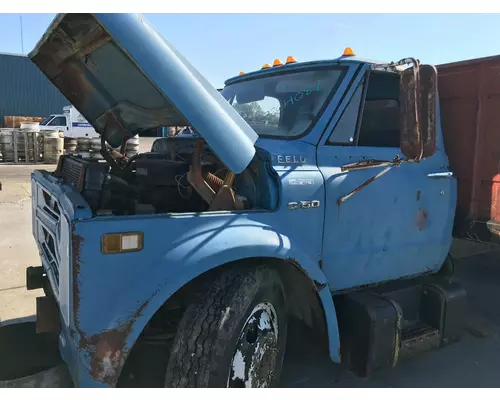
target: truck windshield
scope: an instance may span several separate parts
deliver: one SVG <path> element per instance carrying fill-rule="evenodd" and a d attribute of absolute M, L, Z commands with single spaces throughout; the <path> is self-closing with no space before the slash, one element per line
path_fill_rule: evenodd
<path fill-rule="evenodd" d="M 323 110 L 332 93 L 337 90 L 346 72 L 346 67 L 334 67 L 327 69 L 312 69 L 305 71 L 275 74 L 265 77 L 252 79 L 226 86 L 221 93 L 255 131 L 261 137 L 280 138 L 284 137 L 289 138 L 301 136 L 313 126 Z"/>
<path fill-rule="evenodd" d="M 48 124 L 54 117 L 53 115 L 52 115 L 48 117 L 43 120 L 43 121 L 39 124 L 43 126 Z"/>

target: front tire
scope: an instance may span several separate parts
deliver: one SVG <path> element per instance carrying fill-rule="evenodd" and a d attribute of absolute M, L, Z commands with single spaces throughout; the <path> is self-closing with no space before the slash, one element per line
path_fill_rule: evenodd
<path fill-rule="evenodd" d="M 264 266 L 250 267 L 236 265 L 220 272 L 206 284 L 201 296 L 197 297 L 187 309 L 180 323 L 171 351 L 167 367 L 165 383 L 165 387 L 274 387 L 278 385 L 286 345 L 287 325 L 285 296 L 282 282 L 277 272 Z"/>

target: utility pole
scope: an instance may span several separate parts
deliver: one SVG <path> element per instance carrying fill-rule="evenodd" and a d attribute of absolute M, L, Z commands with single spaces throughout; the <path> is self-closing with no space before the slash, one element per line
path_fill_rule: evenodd
<path fill-rule="evenodd" d="M 23 29 L 22 18 L 22 14 L 20 14 L 20 26 L 21 40 L 21 44 L 22 54 L 24 54 L 24 50 L 23 33 Z"/>

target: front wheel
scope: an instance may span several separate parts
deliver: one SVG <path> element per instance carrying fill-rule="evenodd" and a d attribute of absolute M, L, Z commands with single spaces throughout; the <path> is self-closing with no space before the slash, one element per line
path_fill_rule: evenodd
<path fill-rule="evenodd" d="M 287 330 L 287 324 L 284 289 L 278 274 L 271 269 L 261 266 L 251 268 L 236 266 L 220 273 L 206 285 L 204 293 L 188 307 L 181 321 L 171 350 L 167 368 L 165 383 L 165 387 L 273 387 L 278 385 L 285 349 Z"/>

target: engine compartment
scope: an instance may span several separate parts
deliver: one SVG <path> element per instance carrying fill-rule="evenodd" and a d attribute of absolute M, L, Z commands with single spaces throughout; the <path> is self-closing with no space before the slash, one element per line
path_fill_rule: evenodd
<path fill-rule="evenodd" d="M 176 213 L 262 209 L 267 210 L 275 208 L 277 204 L 278 187 L 276 177 L 268 161 L 257 155 L 247 168 L 240 174 L 234 174 L 219 160 L 203 139 L 194 134 L 156 139 L 150 152 L 137 154 L 130 158 L 115 154 L 107 153 L 104 160 L 88 159 L 73 155 L 62 156 L 54 174 L 64 183 L 74 186 L 88 203 L 94 215 L 128 215 L 166 213 Z"/>

